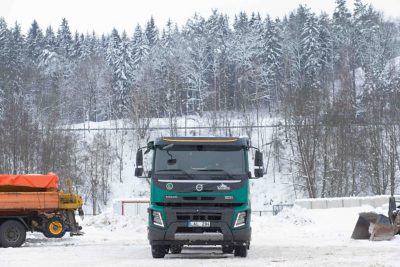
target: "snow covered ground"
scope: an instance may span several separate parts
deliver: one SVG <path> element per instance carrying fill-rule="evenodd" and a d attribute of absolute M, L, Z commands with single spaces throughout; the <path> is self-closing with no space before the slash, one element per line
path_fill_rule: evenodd
<path fill-rule="evenodd" d="M 316 210 L 308 210 L 297 207 L 285 210 L 278 215 L 273 217 L 265 216 L 261 217 L 253 215 L 253 238 L 250 251 L 247 258 L 236 258 L 230 254 L 222 254 L 219 247 L 207 248 L 196 247 L 183 250 L 182 254 L 176 255 L 169 254 L 163 259 L 152 259 L 146 233 L 146 220 L 141 218 L 132 218 L 119 216 L 107 213 L 94 217 L 87 217 L 82 223 L 86 235 L 78 237 L 65 237 L 59 240 L 47 239 L 38 233 L 30 234 L 24 247 L 0 249 L 0 267 L 47 266 L 54 264 L 59 267 L 66 266 L 194 266 L 370 266 L 399 266 L 399 260 L 400 236 L 396 236 L 392 241 L 370 242 L 366 240 L 352 240 L 350 236 L 360 211 L 370 210 L 374 208 L 365 206 L 360 208 L 351 208 Z M 384 211 L 385 207 L 377 210 Z"/>

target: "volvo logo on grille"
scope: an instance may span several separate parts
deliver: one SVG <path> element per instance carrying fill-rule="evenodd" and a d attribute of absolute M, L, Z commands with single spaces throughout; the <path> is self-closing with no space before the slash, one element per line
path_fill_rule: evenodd
<path fill-rule="evenodd" d="M 168 190 L 172 190 L 173 188 L 173 184 L 171 183 L 167 183 L 166 186 L 167 191 Z"/>
<path fill-rule="evenodd" d="M 231 190 L 230 189 L 230 187 L 222 183 L 221 185 L 217 186 L 217 189 L 221 191 Z"/>
<path fill-rule="evenodd" d="M 197 184 L 195 188 L 196 188 L 197 191 L 202 191 L 203 189 L 203 184 Z"/>

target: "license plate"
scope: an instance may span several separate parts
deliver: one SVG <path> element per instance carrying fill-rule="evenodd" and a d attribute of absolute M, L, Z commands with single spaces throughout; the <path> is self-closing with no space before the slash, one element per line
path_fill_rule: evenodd
<path fill-rule="evenodd" d="M 208 221 L 189 221 L 188 223 L 188 227 L 210 227 L 210 222 Z"/>

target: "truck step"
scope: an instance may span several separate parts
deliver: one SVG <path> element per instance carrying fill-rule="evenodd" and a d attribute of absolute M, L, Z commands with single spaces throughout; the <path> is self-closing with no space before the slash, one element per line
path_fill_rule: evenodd
<path fill-rule="evenodd" d="M 204 232 L 202 233 L 175 233 L 174 237 L 176 241 L 177 240 L 196 241 L 222 241 L 223 239 L 223 234 L 218 232 L 217 233 L 213 232 Z"/>

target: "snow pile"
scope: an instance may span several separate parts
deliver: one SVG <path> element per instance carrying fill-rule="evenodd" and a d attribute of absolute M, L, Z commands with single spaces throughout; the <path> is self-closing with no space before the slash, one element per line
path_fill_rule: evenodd
<path fill-rule="evenodd" d="M 147 219 L 137 216 L 132 217 L 130 216 L 124 216 L 115 214 L 109 210 L 101 214 L 87 218 L 82 222 L 82 227 L 93 227 L 104 230 L 113 232 L 116 231 L 123 231 L 125 230 L 130 231 L 134 231 L 140 233 L 145 233 L 147 225 Z"/>
<path fill-rule="evenodd" d="M 310 217 L 308 213 L 308 210 L 301 207 L 295 205 L 293 208 L 286 208 L 281 211 L 276 217 L 276 219 L 282 222 L 288 222 L 292 224 L 301 226 L 302 225 L 314 224 L 314 222 Z"/>

